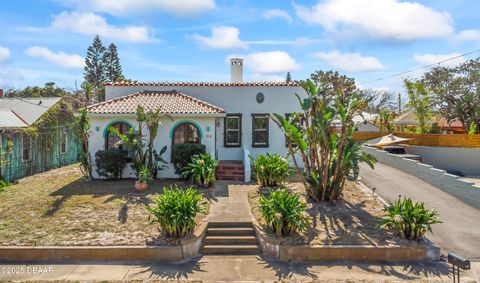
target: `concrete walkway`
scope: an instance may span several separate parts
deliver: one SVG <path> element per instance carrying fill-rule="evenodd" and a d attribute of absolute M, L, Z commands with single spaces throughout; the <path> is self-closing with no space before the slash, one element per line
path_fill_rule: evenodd
<path fill-rule="evenodd" d="M 213 192 L 214 197 L 210 209 L 210 213 L 205 220 L 209 222 L 251 222 L 253 219 L 248 201 L 248 191 L 251 190 L 251 185 L 245 185 L 240 182 L 224 181 L 216 181 L 214 185 Z"/>
<path fill-rule="evenodd" d="M 440 246 L 443 253 L 454 252 L 459 254 L 472 260 L 480 261 L 480 210 L 474 208 L 452 196 L 421 180 L 404 172 L 377 162 L 374 171 L 362 163 L 360 174 L 363 183 L 370 188 L 375 187 L 376 193 L 385 199 L 394 201 L 400 196 L 409 196 L 415 200 L 425 202 L 428 208 L 433 208 L 437 210 L 443 223 L 434 225 L 433 228 L 433 234 L 429 233 L 427 237 Z"/>
<path fill-rule="evenodd" d="M 111 281 L 142 280 L 171 280 L 206 282 L 239 281 L 244 282 L 271 282 L 275 281 L 296 282 L 350 282 L 354 281 L 371 282 L 393 282 L 408 281 L 431 282 L 451 282 L 450 271 L 449 267 L 443 263 L 406 265 L 365 264 L 348 262 L 322 263 L 289 263 L 257 256 L 204 256 L 184 263 L 151 263 L 139 264 L 117 263 L 89 263 L 54 265 L 56 264 L 41 263 L 28 266 L 24 265 L 0 265 L 0 281 L 6 280 L 19 281 L 56 280 L 81 281 L 96 281 L 107 280 Z M 1 270 L 10 267 L 16 267 L 19 273 L 24 270 L 24 274 L 7 274 Z M 473 282 L 471 277 L 462 277 L 462 282 Z M 48 271 L 44 274 L 38 274 L 38 268 Z M 37 268 L 37 274 L 32 274 L 33 268 Z"/>

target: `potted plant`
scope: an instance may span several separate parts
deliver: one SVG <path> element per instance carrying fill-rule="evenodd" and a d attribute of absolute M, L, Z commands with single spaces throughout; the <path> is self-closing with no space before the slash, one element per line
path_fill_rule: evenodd
<path fill-rule="evenodd" d="M 135 189 L 140 192 L 144 192 L 148 189 L 148 185 L 152 183 L 153 179 L 152 173 L 151 172 L 149 168 L 145 166 L 141 166 L 143 167 L 140 167 L 136 182 L 135 183 Z"/>

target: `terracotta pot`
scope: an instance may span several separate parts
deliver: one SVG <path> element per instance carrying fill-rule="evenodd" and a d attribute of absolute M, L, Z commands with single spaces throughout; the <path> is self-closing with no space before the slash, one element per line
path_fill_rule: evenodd
<path fill-rule="evenodd" d="M 136 181 L 135 184 L 135 189 L 139 192 L 145 192 L 148 188 L 148 183 L 144 183 L 139 181 Z"/>

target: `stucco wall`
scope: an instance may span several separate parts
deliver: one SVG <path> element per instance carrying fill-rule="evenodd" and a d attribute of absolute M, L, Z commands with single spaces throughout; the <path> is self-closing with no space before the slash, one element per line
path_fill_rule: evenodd
<path fill-rule="evenodd" d="M 368 153 L 373 154 L 377 159 L 380 162 L 391 167 L 398 169 L 416 177 L 440 189 L 472 206 L 480 209 L 480 187 L 474 186 L 473 183 L 467 182 L 459 179 L 459 177 L 448 173 L 444 170 L 435 168 L 433 166 L 418 162 L 413 160 L 407 159 L 397 155 L 390 154 L 384 151 L 369 147 L 363 147 L 363 150 Z"/>
<path fill-rule="evenodd" d="M 275 152 L 285 155 L 287 154 L 284 135 L 274 122 L 270 121 L 269 129 L 270 127 L 269 140 L 270 144 L 268 148 L 251 148 L 252 140 L 251 136 L 252 126 L 252 113 L 278 113 L 282 114 L 296 112 L 301 110 L 294 94 L 297 93 L 302 96 L 306 95 L 304 90 L 300 87 L 184 87 L 178 86 L 174 87 L 148 86 L 106 86 L 106 99 L 110 99 L 121 96 L 145 90 L 176 90 L 223 108 L 228 113 L 242 113 L 242 146 L 248 149 L 253 156 L 260 153 Z M 218 119 L 217 136 L 218 159 L 223 160 L 242 160 L 242 148 L 224 148 L 223 143 L 224 126 L 223 123 L 224 119 Z M 263 103 L 257 103 L 256 96 L 258 92 L 262 92 L 265 98 Z"/>
<path fill-rule="evenodd" d="M 412 154 L 420 156 L 422 160 L 422 162 L 450 172 L 460 172 L 465 175 L 480 175 L 480 148 L 463 148 L 441 147 L 432 147 L 420 146 L 404 145 L 405 149 L 408 154 Z"/>
<path fill-rule="evenodd" d="M 215 117 L 173 117 L 173 120 L 167 119 L 163 120 L 158 132 L 154 145 L 157 150 L 160 150 L 163 146 L 167 145 L 167 150 L 163 156 L 165 160 L 170 162 L 171 156 L 171 140 L 170 136 L 173 129 L 177 124 L 186 121 L 192 121 L 200 127 L 201 131 L 201 143 L 206 146 L 206 151 L 215 157 Z M 105 146 L 105 132 L 112 122 L 117 121 L 123 121 L 127 122 L 136 128 L 138 125 L 134 117 L 120 116 L 99 117 L 93 116 L 90 121 L 92 130 L 89 140 L 90 151 L 93 161 L 95 160 L 95 153 L 99 150 L 103 150 Z M 167 168 L 159 172 L 159 178 L 172 178 L 177 177 L 174 171 L 173 165 L 170 163 Z M 129 165 L 127 165 L 122 176 L 128 178 L 134 178 L 135 174 L 131 169 Z M 147 139 L 148 136 L 148 130 L 144 127 L 141 131 Z M 95 179 L 99 177 L 95 169 L 95 161 L 94 163 L 93 171 Z"/>

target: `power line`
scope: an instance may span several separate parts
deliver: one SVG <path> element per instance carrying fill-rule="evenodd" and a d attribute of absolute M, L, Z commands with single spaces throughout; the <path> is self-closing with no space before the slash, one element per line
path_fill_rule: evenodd
<path fill-rule="evenodd" d="M 480 48 L 476 50 L 472 51 L 462 54 L 449 58 L 433 63 L 414 68 L 409 70 L 396 73 L 393 74 L 388 76 L 382 77 L 372 80 L 360 83 L 360 85 L 363 85 L 368 84 L 374 82 L 380 81 L 394 77 L 399 76 L 419 70 L 428 68 L 450 61 L 463 57 L 479 52 L 480 52 Z"/>

